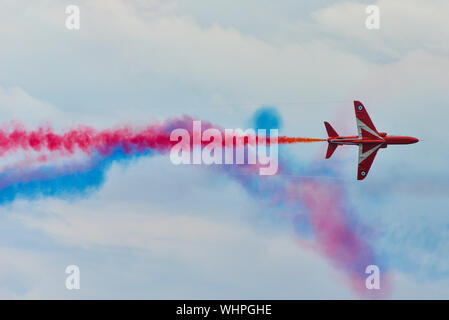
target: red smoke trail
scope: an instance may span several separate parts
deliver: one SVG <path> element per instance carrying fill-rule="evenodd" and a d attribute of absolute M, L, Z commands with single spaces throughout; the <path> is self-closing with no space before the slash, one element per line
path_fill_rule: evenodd
<path fill-rule="evenodd" d="M 170 141 L 170 136 L 171 130 L 176 128 L 174 125 L 184 128 L 193 136 L 191 127 L 192 119 L 185 117 L 186 118 L 173 120 L 160 124 L 155 124 L 148 126 L 142 130 L 137 131 L 130 127 L 126 127 L 115 129 L 108 129 L 99 131 L 93 128 L 85 126 L 80 126 L 60 134 L 55 133 L 53 129 L 49 127 L 40 127 L 35 130 L 27 130 L 20 126 L 16 126 L 13 130 L 8 131 L 4 129 L 0 130 L 0 157 L 9 151 L 24 150 L 32 150 L 37 152 L 46 151 L 54 152 L 57 151 L 63 154 L 72 154 L 78 150 L 89 153 L 95 150 L 103 154 L 107 154 L 115 148 L 119 146 L 123 147 L 125 152 L 133 150 L 143 151 L 149 149 L 161 151 L 167 151 L 177 142 Z M 303 143 L 323 141 L 323 139 L 317 139 L 281 136 L 277 138 L 279 144 Z M 253 143 L 250 141 L 258 142 L 260 137 L 256 136 L 254 140 L 246 138 L 244 140 L 244 145 Z M 204 129 L 211 128 L 210 124 L 205 123 Z M 203 145 L 210 143 L 202 141 Z M 217 128 L 222 133 L 223 129 Z M 267 143 L 271 143 L 268 137 Z M 225 144 L 224 138 L 222 143 Z"/>
<path fill-rule="evenodd" d="M 297 137 L 291 137 L 282 136 L 278 137 L 278 143 L 283 144 L 305 143 L 319 142 L 324 141 L 328 141 L 325 139 L 307 138 Z"/>
<path fill-rule="evenodd" d="M 168 149 L 171 145 L 169 137 L 160 125 L 152 125 L 134 134 L 132 129 L 127 127 L 113 130 L 106 130 L 98 131 L 92 128 L 83 126 L 68 131 L 62 134 L 57 134 L 50 128 L 45 128 L 41 127 L 36 130 L 29 131 L 19 128 L 15 128 L 11 133 L 0 129 L 0 156 L 9 151 L 14 151 L 20 149 L 26 150 L 59 152 L 73 154 L 77 149 L 87 153 L 97 150 L 102 154 L 106 154 L 121 144 L 125 150 L 132 148 L 144 150 L 148 148 L 152 148 L 160 150 Z"/>

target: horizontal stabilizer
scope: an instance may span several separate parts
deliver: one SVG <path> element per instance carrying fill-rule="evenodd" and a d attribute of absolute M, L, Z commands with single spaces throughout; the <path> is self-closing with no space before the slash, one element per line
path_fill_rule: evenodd
<path fill-rule="evenodd" d="M 327 133 L 329 137 L 338 137 L 338 134 L 334 129 L 328 122 L 324 122 Z"/>
<path fill-rule="evenodd" d="M 336 149 L 338 145 L 333 143 L 329 143 L 328 146 L 327 152 L 326 155 L 326 159 L 330 158 Z"/>

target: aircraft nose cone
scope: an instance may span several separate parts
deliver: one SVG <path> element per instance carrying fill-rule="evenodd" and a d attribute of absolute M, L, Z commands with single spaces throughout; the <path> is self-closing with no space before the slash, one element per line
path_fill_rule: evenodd
<path fill-rule="evenodd" d="M 411 143 L 415 143 L 419 142 L 419 139 L 415 138 L 411 138 Z"/>

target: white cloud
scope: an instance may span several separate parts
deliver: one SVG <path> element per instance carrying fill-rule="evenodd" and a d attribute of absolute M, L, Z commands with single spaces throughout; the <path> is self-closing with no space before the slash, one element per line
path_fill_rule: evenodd
<path fill-rule="evenodd" d="M 367 5 L 352 1 L 342 2 L 315 12 L 314 16 L 324 29 L 331 34 L 336 35 L 346 40 L 344 43 L 348 50 L 358 50 L 362 49 L 353 46 L 354 42 L 362 45 L 364 50 L 372 50 L 400 59 L 404 53 L 417 50 L 424 50 L 439 55 L 448 55 L 449 47 L 446 40 L 449 35 L 449 27 L 447 23 L 447 13 L 449 9 L 449 3 L 444 0 L 431 1 L 407 0 L 390 1 L 386 0 L 380 0 L 369 5 L 377 5 L 380 10 L 380 30 L 368 30 L 365 26 L 365 21 L 368 16 L 366 9 Z"/>
<path fill-rule="evenodd" d="M 75 122 L 108 125 L 127 120 L 140 124 L 156 117 L 192 113 L 232 127 L 241 125 L 259 103 L 271 102 L 279 106 L 289 134 L 324 135 L 321 120 L 332 118 L 331 111 L 341 106 L 335 126 L 355 132 L 351 98 L 360 99 L 366 103 L 378 127 L 424 138 L 425 142 L 402 152 L 387 149 L 374 165 L 387 169 L 401 167 L 399 179 L 414 173 L 445 172 L 447 155 L 446 138 L 448 51 L 447 1 L 378 1 L 381 11 L 381 31 L 369 31 L 364 28 L 365 6 L 354 2 L 339 3 L 327 8 L 300 13 L 304 20 L 284 19 L 290 11 L 275 15 L 256 1 L 241 13 L 241 3 L 226 2 L 227 12 L 242 14 L 231 21 L 202 19 L 185 8 L 185 3 L 170 1 L 81 1 L 81 31 L 70 32 L 64 28 L 64 3 L 48 0 L 31 5 L 8 0 L 0 13 L 2 53 L 0 64 L 0 111 L 4 120 L 19 118 L 32 123 L 53 119 L 58 125 Z M 11 259 L 0 271 L 0 279 L 7 279 L 12 269 L 29 280 L 0 286 L 0 293 L 7 297 L 65 297 L 66 291 L 54 277 L 37 280 L 44 272 L 57 274 L 73 257 L 87 265 L 87 297 L 121 295 L 115 292 L 108 295 L 108 289 L 129 285 L 121 296 L 171 298 L 176 290 L 178 297 L 207 297 L 208 291 L 217 297 L 279 297 L 280 291 L 287 298 L 351 297 L 348 289 L 340 286 L 325 260 L 298 248 L 278 230 L 269 235 L 258 225 L 254 205 L 238 186 L 218 179 L 212 189 L 209 180 L 197 173 L 185 173 L 156 161 L 149 166 L 134 164 L 127 170 L 112 169 L 103 188 L 92 199 L 71 202 L 47 200 L 31 204 L 16 203 L 10 209 L 12 221 L 21 223 L 20 232 L 40 232 L 35 238 L 51 238 L 50 248 L 23 250 L 5 247 L 2 252 Z M 415 283 L 413 275 L 398 275 L 396 297 L 429 296 L 439 285 Z M 247 28 L 249 11 L 269 18 L 257 21 L 267 27 L 256 32 Z M 314 153 L 316 146 L 295 146 L 297 154 Z M 171 189 L 180 192 L 190 189 L 175 201 L 169 198 Z M 68 254 L 45 254 L 60 245 Z M 377 181 L 380 185 L 391 179 L 385 174 Z M 38 260 L 38 274 L 28 264 Z M 415 210 L 426 201 L 417 196 Z M 428 261 L 437 262 L 439 257 L 434 254 Z M 147 181 L 158 181 L 157 185 L 149 187 Z M 293 8 L 302 9 L 295 0 Z M 380 211 L 390 213 L 385 205 Z M 397 223 L 394 232 L 404 225 Z M 117 279 L 109 285 L 107 278 Z M 272 39 L 280 33 L 283 39 Z M 188 292 L 197 285 L 196 293 Z"/>
<path fill-rule="evenodd" d="M 0 112 L 2 121 L 11 120 L 30 121 L 34 121 L 37 119 L 43 120 L 47 119 L 62 118 L 61 113 L 57 108 L 46 102 L 40 101 L 31 96 L 20 87 L 0 87 Z"/>
<path fill-rule="evenodd" d="M 449 298 L 449 293 L 447 289 L 449 285 L 448 281 L 444 279 L 429 281 L 422 281 L 416 280 L 416 278 L 409 274 L 395 273 L 394 288 L 395 288 L 394 293 L 392 297 L 394 299 L 422 299 L 426 300 L 435 299 L 443 299 L 445 300 Z"/>
<path fill-rule="evenodd" d="M 38 209 L 32 213 L 26 203 L 17 203 L 12 210 L 11 219 L 24 222 L 30 230 L 39 230 L 50 237 L 63 248 L 64 253 L 44 254 L 39 250 L 35 254 L 45 261 L 44 268 L 54 269 L 53 273 L 45 276 L 45 280 L 51 280 L 51 285 L 43 286 L 41 282 L 27 281 L 28 293 L 17 298 L 48 297 L 68 298 L 79 297 L 143 297 L 166 298 L 321 298 L 351 298 L 349 289 L 341 282 L 326 261 L 312 252 L 297 247 L 290 236 L 277 232 L 266 233 L 250 226 L 247 222 L 235 220 L 224 222 L 217 218 L 198 217 L 172 212 L 157 213 L 148 205 L 140 210 L 132 206 L 125 213 L 119 205 L 113 203 L 109 206 L 96 207 L 94 200 L 87 203 L 68 203 L 61 201 L 44 200 L 32 206 Z M 65 263 L 80 264 L 82 289 L 77 296 L 70 296 L 58 282 Z M 17 271 L 18 278 L 27 276 L 31 279 L 42 274 L 30 268 Z M 4 297 L 11 298 L 12 292 L 7 290 Z M 6 269 L 4 273 L 0 272 L 0 280 L 8 274 Z M 165 278 L 170 269 L 170 282 Z"/>

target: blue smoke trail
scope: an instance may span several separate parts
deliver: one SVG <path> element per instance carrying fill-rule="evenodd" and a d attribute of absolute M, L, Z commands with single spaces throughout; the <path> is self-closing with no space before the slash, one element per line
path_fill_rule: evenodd
<path fill-rule="evenodd" d="M 71 199 L 88 196 L 91 192 L 99 189 L 105 183 L 105 174 L 110 167 L 115 163 L 120 163 L 125 165 L 134 160 L 140 157 L 154 155 L 150 149 L 144 152 L 125 152 L 123 148 L 117 148 L 107 156 L 101 155 L 96 151 L 87 162 L 76 162 L 58 166 L 52 165 L 45 165 L 40 167 L 24 169 L 11 168 L 7 169 L 0 174 L 0 205 L 5 205 L 11 203 L 17 199 L 35 200 L 45 197 L 58 197 L 67 199 Z"/>

